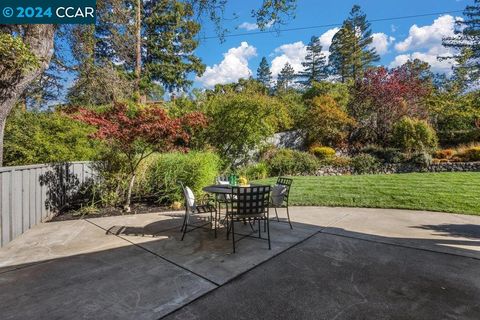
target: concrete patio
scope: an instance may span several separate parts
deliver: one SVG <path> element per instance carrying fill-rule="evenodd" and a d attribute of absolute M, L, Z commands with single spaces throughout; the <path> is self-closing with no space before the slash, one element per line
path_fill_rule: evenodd
<path fill-rule="evenodd" d="M 217 240 L 209 230 L 197 230 L 188 234 L 182 243 L 179 231 L 182 220 L 180 212 L 133 215 L 47 223 L 36 226 L 0 250 L 0 319 L 293 319 L 480 319 L 480 217 L 440 213 L 398 210 L 346 208 L 298 207 L 291 210 L 294 227 L 293 231 L 284 223 L 272 222 L 272 250 L 268 250 L 266 242 L 252 239 L 239 241 L 236 254 L 232 254 L 231 243 L 221 231 Z M 245 226 L 238 232 L 250 232 L 250 226 Z"/>

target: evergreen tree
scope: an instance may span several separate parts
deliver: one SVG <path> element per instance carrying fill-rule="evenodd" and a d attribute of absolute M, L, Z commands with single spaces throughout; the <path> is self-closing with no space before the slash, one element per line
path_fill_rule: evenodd
<path fill-rule="evenodd" d="M 270 87 L 271 81 L 271 73 L 267 59 L 263 57 L 257 70 L 257 80 L 265 85 L 266 87 Z"/>
<path fill-rule="evenodd" d="M 366 69 L 374 62 L 379 60 L 380 58 L 375 49 L 371 47 L 373 39 L 370 24 L 367 20 L 366 15 L 358 5 L 354 5 L 348 17 L 344 22 L 340 30 L 335 35 L 332 40 L 332 44 L 330 47 L 331 56 L 330 57 L 330 65 L 333 72 L 341 77 L 342 82 L 349 78 L 357 80 Z"/>
<path fill-rule="evenodd" d="M 204 74 L 205 66 L 198 57 L 194 55 L 194 51 L 197 47 L 199 43 L 195 38 L 200 29 L 200 24 L 194 21 L 194 12 L 190 4 L 175 0 L 153 0 L 145 4 L 145 14 L 144 25 L 145 29 L 144 52 L 144 71 L 148 83 L 155 82 L 160 82 L 170 91 L 177 89 L 184 89 L 191 85 L 192 81 L 187 78 L 190 73 L 198 75 Z"/>
<path fill-rule="evenodd" d="M 311 86 L 313 82 L 319 82 L 324 79 L 328 76 L 326 66 L 326 56 L 322 52 L 322 46 L 319 37 L 313 37 L 311 38 L 310 42 L 307 47 L 307 54 L 305 58 L 305 62 L 302 63 L 304 70 L 299 73 L 298 76 L 301 80 L 297 81 L 297 82 L 306 86 Z"/>
<path fill-rule="evenodd" d="M 458 65 L 455 69 L 455 76 L 467 82 L 474 82 L 480 80 L 480 0 L 474 0 L 474 4 L 467 6 L 464 12 L 465 19 L 456 22 L 458 28 L 455 30 L 456 36 L 446 38 L 442 41 L 444 46 L 459 50 L 459 54 L 454 57 Z"/>
<path fill-rule="evenodd" d="M 293 83 L 295 78 L 295 71 L 291 65 L 287 62 L 284 66 L 280 72 L 278 76 L 276 89 L 278 90 L 276 91 L 284 91 L 288 89 Z"/>

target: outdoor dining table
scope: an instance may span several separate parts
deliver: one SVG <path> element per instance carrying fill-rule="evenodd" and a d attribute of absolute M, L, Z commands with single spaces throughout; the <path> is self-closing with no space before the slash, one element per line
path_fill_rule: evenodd
<path fill-rule="evenodd" d="M 232 190 L 233 186 L 229 184 L 214 184 L 204 187 L 202 190 L 207 193 L 214 194 L 215 196 L 215 208 L 220 214 L 220 204 L 219 197 L 222 196 L 222 202 L 227 203 L 229 198 L 225 195 L 228 195 L 232 193 Z M 246 186 L 241 186 L 239 185 L 235 187 L 253 187 L 257 186 L 259 187 L 264 186 L 268 186 L 270 185 L 258 184 L 250 184 Z"/>
<path fill-rule="evenodd" d="M 222 201 L 228 205 L 228 199 L 227 195 L 231 194 L 233 186 L 229 184 L 212 184 L 201 189 L 206 193 L 215 194 L 215 209 L 218 213 L 220 219 L 220 204 L 219 197 L 222 196 Z M 239 185 L 234 187 L 256 187 L 269 186 L 271 185 L 259 184 L 250 184 L 246 186 L 241 186 Z M 215 223 L 215 238 L 217 231 L 217 223 Z M 225 217 L 221 223 L 224 223 L 227 217 Z"/>

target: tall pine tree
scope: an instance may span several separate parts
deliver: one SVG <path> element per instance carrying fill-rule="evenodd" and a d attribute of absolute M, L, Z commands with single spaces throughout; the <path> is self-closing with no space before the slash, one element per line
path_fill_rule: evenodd
<path fill-rule="evenodd" d="M 475 82 L 480 80 L 480 0 L 474 0 L 474 4 L 467 6 L 464 12 L 465 19 L 457 21 L 456 35 L 454 37 L 450 37 L 443 39 L 443 45 L 452 48 L 456 49 L 460 52 L 454 57 L 457 63 L 455 74 L 463 78 L 464 81 L 469 82 Z"/>
<path fill-rule="evenodd" d="M 322 52 L 322 46 L 320 42 L 320 38 L 315 36 L 311 38 L 310 42 L 307 47 L 307 54 L 304 61 L 301 65 L 305 68 L 297 76 L 301 79 L 297 82 L 305 86 L 311 86 L 313 82 L 318 82 L 328 77 L 327 69 L 326 56 Z"/>
<path fill-rule="evenodd" d="M 340 76 L 343 83 L 348 79 L 357 80 L 367 68 L 371 66 L 373 62 L 378 61 L 380 58 L 376 52 L 375 48 L 371 47 L 373 40 L 370 24 L 367 20 L 366 15 L 358 5 L 354 5 L 348 17 L 344 22 L 340 30 L 335 35 L 332 40 L 332 44 L 330 47 L 330 53 L 329 62 L 333 73 Z"/>
<path fill-rule="evenodd" d="M 264 57 L 263 57 L 257 70 L 257 80 L 266 86 L 267 88 L 270 87 L 271 81 L 271 73 L 269 65 L 266 58 Z"/>
<path fill-rule="evenodd" d="M 294 81 L 295 77 L 295 71 L 291 65 L 287 62 L 282 69 L 278 75 L 276 87 L 277 91 L 284 91 L 291 87 Z"/>

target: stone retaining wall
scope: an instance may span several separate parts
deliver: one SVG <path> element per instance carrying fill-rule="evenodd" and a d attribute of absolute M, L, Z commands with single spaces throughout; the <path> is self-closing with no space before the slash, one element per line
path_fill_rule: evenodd
<path fill-rule="evenodd" d="M 432 164 L 427 167 L 422 167 L 409 164 L 384 164 L 379 168 L 378 173 L 383 174 L 403 173 L 420 172 L 480 172 L 480 162 L 453 162 L 449 163 L 444 163 Z M 324 166 L 326 167 L 319 168 L 315 174 L 317 176 L 352 175 L 354 170 L 350 167 L 342 167 Z"/>

